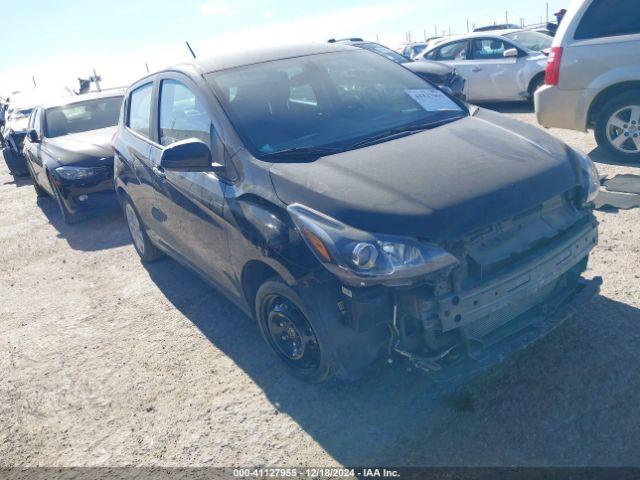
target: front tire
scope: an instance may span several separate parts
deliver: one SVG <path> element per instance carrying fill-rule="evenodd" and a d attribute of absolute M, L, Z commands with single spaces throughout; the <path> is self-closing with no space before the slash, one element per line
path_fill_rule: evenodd
<path fill-rule="evenodd" d="M 625 163 L 640 163 L 640 91 L 632 91 L 615 96 L 605 104 L 597 117 L 595 127 L 595 135 L 598 145 L 612 155 L 618 160 Z"/>
<path fill-rule="evenodd" d="M 62 195 L 59 190 L 49 173 L 48 178 L 53 191 L 54 195 L 53 195 L 65 224 L 70 225 L 74 225 L 78 223 L 81 219 L 79 215 L 75 213 L 70 212 L 65 205 L 63 200 Z"/>
<path fill-rule="evenodd" d="M 163 256 L 162 251 L 157 248 L 151 241 L 141 220 L 133 204 L 129 198 L 125 198 L 123 207 L 127 224 L 132 240 L 132 242 L 142 262 L 148 263 L 157 260 Z"/>
<path fill-rule="evenodd" d="M 255 303 L 256 315 L 261 333 L 266 342 L 294 375 L 306 381 L 313 383 L 323 382 L 331 378 L 334 369 L 331 362 L 328 342 L 323 341 L 323 337 L 319 329 L 320 325 L 313 325 L 317 321 L 306 307 L 300 296 L 290 287 L 276 277 L 265 282 L 258 290 Z"/>

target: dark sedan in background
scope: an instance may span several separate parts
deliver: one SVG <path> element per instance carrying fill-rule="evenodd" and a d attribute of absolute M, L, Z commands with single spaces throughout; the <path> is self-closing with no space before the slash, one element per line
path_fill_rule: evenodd
<path fill-rule="evenodd" d="M 337 40 L 333 39 L 329 40 L 329 43 L 337 43 L 349 45 L 368 50 L 387 58 L 407 68 L 423 78 L 441 88 L 445 87 L 449 89 L 451 94 L 456 97 L 463 100 L 465 99 L 464 92 L 465 79 L 456 73 L 455 69 L 443 63 L 434 61 L 423 61 L 417 62 L 389 48 L 374 42 L 365 41 L 360 38 L 350 38 Z"/>
<path fill-rule="evenodd" d="M 113 172 L 113 154 L 110 143 L 115 130 L 123 97 L 121 89 L 84 95 L 35 108 L 30 117 L 23 152 L 38 196 L 50 195 L 56 200 L 66 224 L 73 224 L 82 218 L 81 213 L 114 203 Z"/>

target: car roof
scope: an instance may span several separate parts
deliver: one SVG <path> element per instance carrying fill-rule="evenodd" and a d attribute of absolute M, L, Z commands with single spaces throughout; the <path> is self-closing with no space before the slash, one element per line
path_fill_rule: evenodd
<path fill-rule="evenodd" d="M 454 35 L 443 37 L 434 43 L 432 44 L 432 48 L 443 44 L 452 41 L 456 41 L 481 37 L 484 38 L 494 38 L 498 39 L 508 34 L 517 32 L 526 31 L 531 31 L 526 29 L 508 29 L 503 30 L 495 31 L 490 31 L 472 32 L 465 34 Z"/>
<path fill-rule="evenodd" d="M 114 88 L 100 91 L 101 92 L 91 92 L 70 97 L 53 99 L 41 105 L 44 109 L 75 104 L 97 99 L 124 96 L 125 90 L 124 88 Z"/>
<path fill-rule="evenodd" d="M 208 73 L 248 65 L 283 59 L 326 53 L 345 51 L 350 51 L 354 48 L 347 45 L 334 43 L 319 43 L 317 44 L 308 44 L 283 46 L 254 49 L 232 53 L 223 53 L 204 58 L 203 60 L 196 59 L 192 62 L 187 63 L 187 65 L 193 65 L 203 73 Z"/>

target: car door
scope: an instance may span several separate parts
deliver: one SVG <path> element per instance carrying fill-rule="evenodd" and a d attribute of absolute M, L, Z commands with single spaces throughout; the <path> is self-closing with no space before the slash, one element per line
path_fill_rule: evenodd
<path fill-rule="evenodd" d="M 526 93 L 527 85 L 525 78 L 525 68 L 526 54 L 504 39 L 492 37 L 474 38 L 471 42 L 470 62 L 471 66 L 471 81 L 468 98 L 474 101 L 517 100 L 524 98 L 521 94 Z M 503 52 L 515 48 L 519 53 L 517 57 L 505 57 Z"/>
<path fill-rule="evenodd" d="M 170 73 L 163 76 L 159 85 L 157 116 L 157 126 L 158 146 L 153 146 L 151 152 L 152 161 L 156 166 L 156 173 L 161 180 L 157 192 L 156 207 L 162 217 L 167 219 L 163 227 L 163 236 L 174 250 L 196 269 L 223 287 L 228 288 L 232 287 L 228 270 L 227 224 L 223 217 L 224 207 L 224 194 L 227 184 L 213 172 L 191 172 L 163 170 L 159 165 L 162 149 L 178 141 L 196 138 L 208 144 L 216 161 L 223 161 L 221 148 L 206 100 L 195 83 L 184 74 Z"/>
<path fill-rule="evenodd" d="M 469 99 L 469 94 L 470 84 L 472 80 L 472 65 L 471 61 L 468 57 L 469 45 L 469 41 L 465 39 L 443 44 L 425 55 L 424 58 L 428 60 L 436 60 L 451 66 L 455 68 L 458 74 L 465 79 L 464 93 Z"/>
<path fill-rule="evenodd" d="M 44 112 L 42 107 L 37 107 L 34 111 L 30 119 L 27 132 L 33 128 L 38 135 L 40 141 L 35 143 L 30 141 L 27 134 L 24 145 L 24 150 L 26 155 L 27 161 L 31 167 L 34 176 L 34 180 L 51 194 L 53 193 L 50 185 L 46 177 L 46 173 L 43 156 L 46 145 L 45 131 L 43 127 L 44 121 L 43 122 Z"/>
<path fill-rule="evenodd" d="M 146 79 L 130 91 L 125 100 L 124 108 L 125 122 L 123 133 L 124 141 L 120 143 L 122 148 L 115 152 L 121 162 L 126 163 L 133 174 L 134 181 L 128 182 L 127 191 L 150 237 L 155 241 L 159 241 L 158 230 L 159 220 L 154 211 L 155 192 L 158 182 L 153 171 L 154 166 L 151 162 L 150 153 L 153 142 L 153 111 L 154 79 Z"/>

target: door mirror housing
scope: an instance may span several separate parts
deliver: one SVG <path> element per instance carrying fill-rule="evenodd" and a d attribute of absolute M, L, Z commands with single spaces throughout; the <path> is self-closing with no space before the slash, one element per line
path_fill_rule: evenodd
<path fill-rule="evenodd" d="M 198 139 L 191 138 L 171 144 L 163 149 L 160 160 L 160 166 L 166 170 L 183 171 L 209 171 L 218 164 L 212 165 L 212 156 L 209 146 L 204 142 Z"/>
<path fill-rule="evenodd" d="M 509 49 L 508 49 L 503 52 L 503 56 L 506 58 L 514 58 L 518 57 L 518 50 L 515 48 L 511 48 Z"/>
<path fill-rule="evenodd" d="M 31 143 L 38 143 L 40 142 L 40 138 L 38 133 L 35 129 L 31 128 L 27 133 L 28 138 Z"/>

